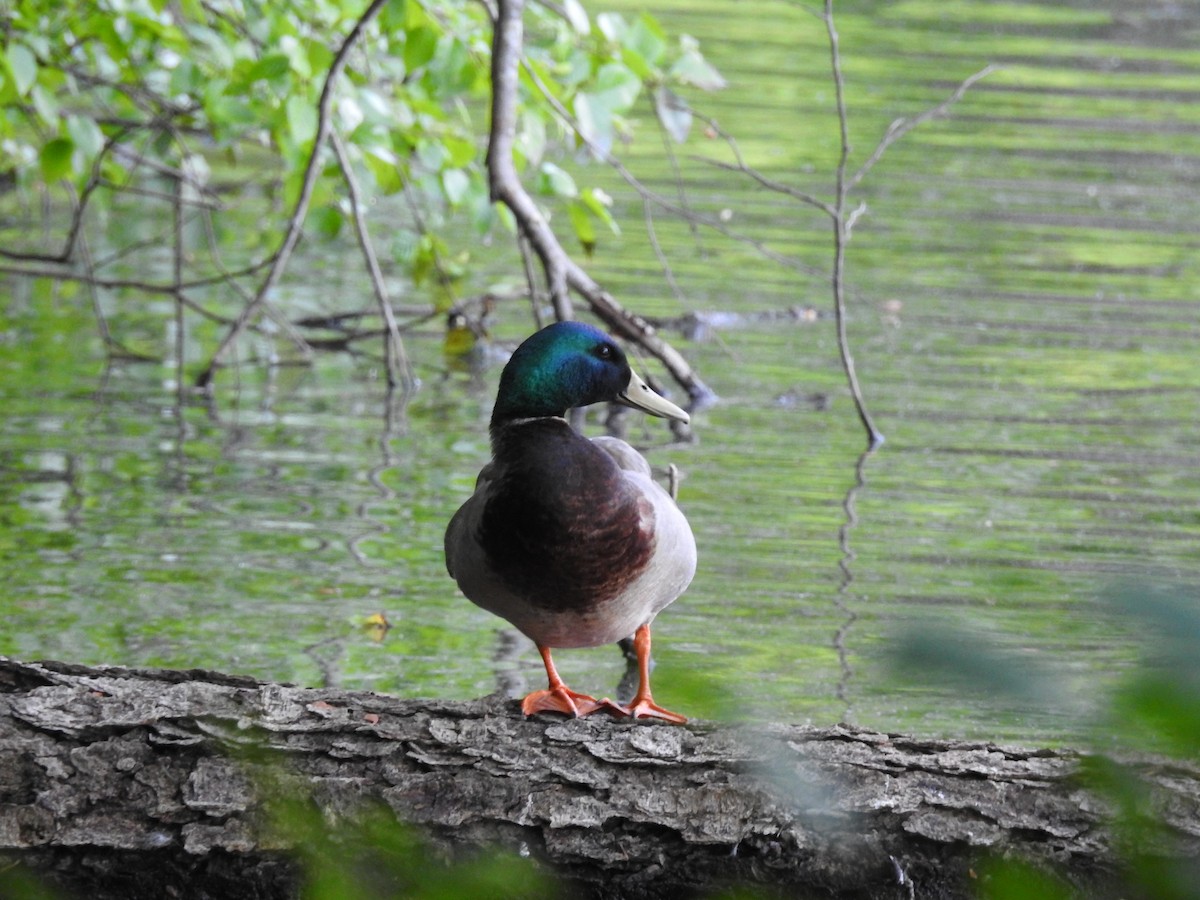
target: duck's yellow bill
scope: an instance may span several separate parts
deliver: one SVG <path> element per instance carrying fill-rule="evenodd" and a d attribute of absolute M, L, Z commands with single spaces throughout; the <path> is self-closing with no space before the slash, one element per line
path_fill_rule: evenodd
<path fill-rule="evenodd" d="M 618 395 L 620 400 L 628 405 L 642 410 L 653 415 L 676 420 L 686 424 L 691 421 L 688 413 L 670 401 L 655 392 L 635 373 L 631 373 L 631 378 L 625 390 Z"/>

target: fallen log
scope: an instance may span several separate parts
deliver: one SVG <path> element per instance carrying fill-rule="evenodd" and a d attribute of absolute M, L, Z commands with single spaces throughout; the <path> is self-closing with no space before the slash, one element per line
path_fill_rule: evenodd
<path fill-rule="evenodd" d="M 67 892 L 95 899 L 156 897 L 292 897 L 302 878 L 287 840 L 269 822 L 271 784 L 337 823 L 370 804 L 415 827 L 445 856 L 493 846 L 531 858 L 585 896 L 678 897 L 732 885 L 760 885 L 798 894 L 854 898 L 954 897 L 972 895 L 986 857 L 1018 857 L 1055 870 L 1090 896 L 1117 895 L 1121 868 L 1110 803 L 1080 782 L 1081 754 L 1067 750 L 1025 750 L 982 742 L 914 738 L 851 727 L 667 725 L 593 718 L 522 717 L 513 702 L 496 696 L 468 702 L 400 700 L 363 692 L 307 689 L 203 671 L 147 670 L 20 662 L 0 657 L 0 866 L 14 861 Z M 1164 817 L 1151 852 L 1176 861 L 1200 856 L 1200 771 L 1159 760 L 1132 764 Z"/>

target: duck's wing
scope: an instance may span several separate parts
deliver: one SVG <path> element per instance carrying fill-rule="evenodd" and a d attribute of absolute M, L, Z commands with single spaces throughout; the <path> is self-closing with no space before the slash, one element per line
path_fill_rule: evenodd
<path fill-rule="evenodd" d="M 474 492 L 453 516 L 447 528 L 444 539 L 444 553 L 447 570 L 451 577 L 455 577 L 456 560 L 460 560 L 469 549 L 468 544 L 473 544 L 479 521 L 489 493 L 489 487 L 497 476 L 496 466 L 493 460 L 484 466 L 477 477 Z"/>
<path fill-rule="evenodd" d="M 622 470 L 641 473 L 647 477 L 652 477 L 652 471 L 649 464 L 642 454 L 625 441 L 611 436 L 599 436 L 592 439 L 592 443 L 604 450 L 617 464 Z"/>
<path fill-rule="evenodd" d="M 653 598 L 650 608 L 650 618 L 684 591 L 694 575 L 697 560 L 695 540 L 688 522 L 671 493 L 654 479 L 650 465 L 640 453 L 625 441 L 609 436 L 592 438 L 593 443 L 605 451 L 624 473 L 626 483 L 640 495 L 643 510 L 642 527 L 654 534 L 654 554 L 647 571 L 641 577 L 647 580 L 637 593 Z"/>
<path fill-rule="evenodd" d="M 651 622 L 658 612 L 681 595 L 690 583 L 696 571 L 697 553 L 694 537 L 688 522 L 672 494 L 654 479 L 648 461 L 635 449 L 623 440 L 607 436 L 593 438 L 593 443 L 605 451 L 623 472 L 626 484 L 639 494 L 642 511 L 642 527 L 653 534 L 653 553 L 648 565 L 628 587 L 627 596 L 639 598 L 639 621 L 626 620 L 625 624 L 638 628 Z M 625 632 L 616 637 L 628 637 Z"/>

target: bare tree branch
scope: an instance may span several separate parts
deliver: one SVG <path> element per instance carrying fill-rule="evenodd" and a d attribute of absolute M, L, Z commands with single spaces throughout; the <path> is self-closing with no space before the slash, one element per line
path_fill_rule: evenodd
<path fill-rule="evenodd" d="M 560 321 L 574 318 L 567 287 L 565 253 L 541 211 L 522 185 L 514 164 L 512 151 L 516 128 L 516 111 L 518 92 L 518 69 L 523 47 L 523 0 L 500 0 L 495 21 L 492 61 L 492 98 L 490 136 L 486 160 L 491 197 L 511 210 L 522 232 L 540 258 L 544 269 L 551 302 Z"/>
<path fill-rule="evenodd" d="M 137 279 L 107 278 L 96 276 L 90 270 L 82 273 L 69 269 L 32 266 L 12 266 L 0 265 L 0 273 L 32 278 L 48 278 L 57 280 L 85 282 L 100 288 L 119 290 L 124 289 L 154 294 L 172 295 L 177 288 L 171 283 L 142 281 Z M 272 256 L 242 269 L 182 282 L 181 287 L 186 291 L 203 287 L 226 284 L 236 279 L 254 275 L 263 269 L 274 264 L 275 257 Z M 214 314 L 209 315 L 215 321 L 229 321 L 231 325 L 236 320 L 226 320 Z M 95 268 L 101 267 L 105 263 L 97 263 Z"/>
<path fill-rule="evenodd" d="M 71 219 L 62 249 L 56 253 L 45 253 L 18 251 L 11 251 L 0 247 L 0 257 L 17 261 L 69 263 L 73 255 L 79 238 L 88 204 L 92 194 L 101 184 L 100 170 L 104 157 L 112 150 L 122 135 L 114 135 L 106 140 L 93 162 L 89 177 L 76 198 L 73 188 L 69 188 L 70 199 L 72 210 Z"/>
<path fill-rule="evenodd" d="M 84 667 L 52 662 L 27 664 L 0 657 L 0 756 L 5 762 L 6 794 L 0 848 L 6 871 L 17 859 L 69 889 L 65 895 L 139 900 L 167 896 L 295 896 L 295 852 L 307 829 L 290 830 L 284 817 L 306 807 L 328 827 L 307 833 L 330 853 L 356 853 L 355 837 L 390 833 L 361 826 L 372 809 L 378 823 L 405 822 L 435 839 L 422 866 L 491 846 L 534 859 L 568 881 L 552 895 L 654 898 L 729 895 L 842 898 L 969 897 L 989 884 L 976 872 L 986 859 L 1016 859 L 1064 878 L 1062 896 L 1109 898 L 1147 895 L 1127 879 L 1131 864 L 1168 885 L 1195 884 L 1200 769 L 1184 760 L 1157 757 L 1111 758 L 1067 748 L 1037 749 L 874 732 L 860 727 L 697 723 L 679 726 L 521 715 L 513 702 L 496 695 L 469 702 L 402 700 L 365 692 L 300 688 L 209 672 Z M 356 880 L 338 882 L 351 895 L 366 894 L 392 870 L 367 864 Z M 1122 794 L 1104 790 L 1094 772 L 1120 771 Z"/>
<path fill-rule="evenodd" d="M 202 218 L 210 260 L 222 277 L 220 281 L 221 286 L 231 288 L 247 303 L 251 302 L 252 294 L 238 282 L 238 273 L 232 272 L 224 265 L 210 209 L 202 209 Z M 264 301 L 263 308 L 281 330 L 294 344 L 305 360 L 311 359 L 312 348 L 284 314 L 268 301 Z M 219 318 L 224 324 L 232 325 L 233 320 L 203 311 L 210 318 Z M 270 262 L 257 264 L 256 269 L 262 268 Z"/>
<path fill-rule="evenodd" d="M 643 198 L 643 218 L 651 247 L 658 261 L 664 277 L 676 300 L 683 304 L 687 299 L 675 276 L 672 266 L 658 238 L 657 230 L 654 221 L 652 204 L 647 200 Z"/>
<path fill-rule="evenodd" d="M 848 162 L 851 150 L 848 116 L 845 99 L 845 87 L 840 55 L 839 36 L 835 26 L 833 11 L 833 0 L 825 0 L 824 20 L 829 42 L 831 68 L 835 86 L 836 104 L 840 135 L 840 153 L 835 175 L 836 182 L 833 220 L 834 260 L 832 283 L 838 344 L 843 366 L 858 415 L 867 434 L 868 449 L 872 449 L 883 443 L 884 436 L 876 427 L 866 405 L 858 379 L 846 329 L 845 294 L 845 255 L 850 233 L 847 209 L 847 202 L 850 186 L 847 181 Z"/>
<path fill-rule="evenodd" d="M 539 329 L 543 326 L 541 306 L 542 297 L 538 285 L 533 262 L 533 253 L 529 241 L 523 232 L 518 232 L 517 242 L 528 289 L 528 294 L 535 323 Z"/>
<path fill-rule="evenodd" d="M 181 452 L 184 426 L 185 382 L 186 322 L 182 288 L 184 265 L 184 181 L 180 178 L 173 180 L 174 192 L 174 201 L 172 205 L 172 283 L 174 287 L 175 363 L 175 381 L 176 403 L 174 412 L 180 432 L 180 439 L 176 449 Z M 185 467 L 179 466 L 178 477 L 183 479 L 187 478 Z"/>

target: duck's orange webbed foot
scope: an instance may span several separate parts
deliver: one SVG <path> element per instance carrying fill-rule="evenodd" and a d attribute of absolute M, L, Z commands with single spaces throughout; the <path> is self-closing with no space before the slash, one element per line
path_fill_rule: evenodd
<path fill-rule="evenodd" d="M 628 715 L 627 711 L 617 704 L 606 698 L 598 700 L 588 695 L 572 691 L 563 684 L 549 689 L 534 691 L 524 698 L 521 705 L 523 714 L 528 717 L 540 712 L 554 712 L 576 717 L 583 717 L 599 712 L 605 712 L 617 716 L 623 717 Z"/>
<path fill-rule="evenodd" d="M 654 702 L 650 691 L 650 670 L 651 638 L 649 624 L 644 624 L 637 629 L 633 638 L 633 647 L 637 657 L 639 672 L 639 687 L 629 706 L 624 709 L 634 719 L 643 718 L 655 718 L 675 724 L 686 724 L 688 720 L 685 716 L 665 709 Z"/>
<path fill-rule="evenodd" d="M 689 721 L 686 716 L 667 710 L 656 704 L 650 697 L 640 698 L 635 697 L 629 707 L 625 708 L 625 712 L 634 719 L 643 718 L 657 718 L 675 724 L 685 724 Z"/>

